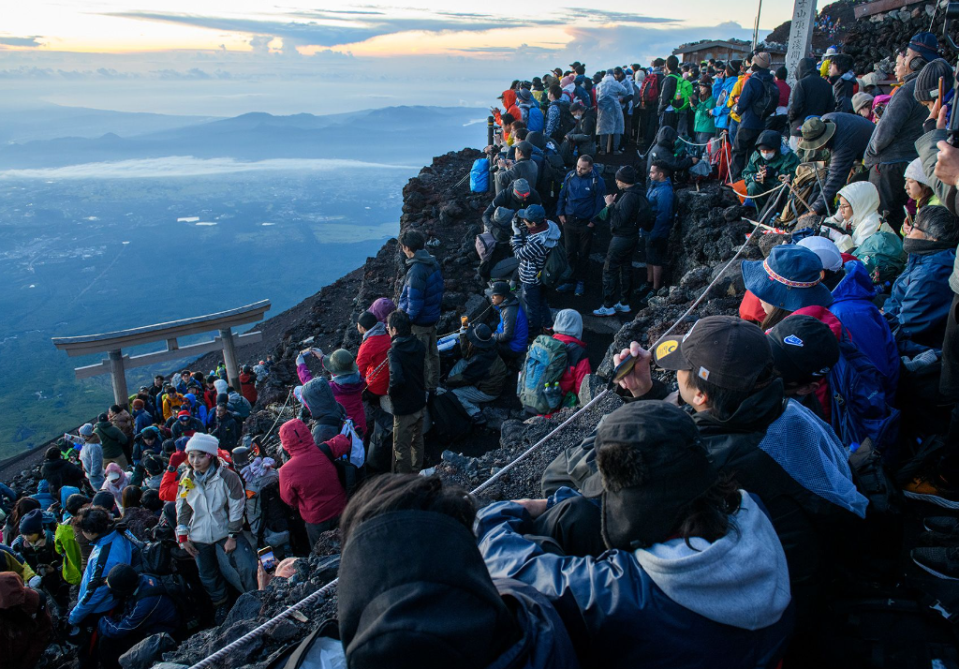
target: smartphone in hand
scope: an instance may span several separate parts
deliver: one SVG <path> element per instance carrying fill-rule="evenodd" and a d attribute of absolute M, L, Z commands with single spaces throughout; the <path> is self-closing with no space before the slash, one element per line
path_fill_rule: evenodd
<path fill-rule="evenodd" d="M 264 570 L 269 571 L 273 570 L 276 566 L 277 562 L 274 555 L 272 546 L 267 546 L 258 550 L 258 558 L 264 569 Z"/>

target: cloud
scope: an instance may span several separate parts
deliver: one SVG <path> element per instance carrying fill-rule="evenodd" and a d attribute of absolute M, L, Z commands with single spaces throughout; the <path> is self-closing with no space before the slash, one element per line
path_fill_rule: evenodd
<path fill-rule="evenodd" d="M 39 40 L 44 39 L 40 36 L 21 37 L 11 36 L 6 36 L 0 35 L 0 45 L 20 47 L 38 47 L 44 44 Z"/>
<path fill-rule="evenodd" d="M 653 17 L 642 15 L 629 13 L 591 9 L 568 9 L 563 10 L 566 17 L 572 20 L 583 20 L 600 23 L 639 24 L 653 24 L 676 23 L 677 19 L 658 17 Z"/>

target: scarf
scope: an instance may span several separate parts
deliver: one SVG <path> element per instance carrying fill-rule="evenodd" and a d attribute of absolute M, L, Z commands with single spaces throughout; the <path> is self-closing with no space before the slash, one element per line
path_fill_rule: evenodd
<path fill-rule="evenodd" d="M 903 240 L 903 250 L 908 254 L 921 256 L 934 254 L 955 247 L 955 243 L 938 240 L 928 239 L 918 239 L 907 237 Z"/>

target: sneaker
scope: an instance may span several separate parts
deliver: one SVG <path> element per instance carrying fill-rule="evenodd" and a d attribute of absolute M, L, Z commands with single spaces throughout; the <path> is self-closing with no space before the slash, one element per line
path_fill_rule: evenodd
<path fill-rule="evenodd" d="M 578 282 L 575 287 L 575 291 L 574 296 L 580 297 L 584 295 L 585 291 L 584 282 Z"/>
<path fill-rule="evenodd" d="M 648 283 L 644 283 L 636 289 L 634 294 L 635 299 L 639 301 L 643 301 L 647 296 L 651 294 L 653 288 L 652 284 Z"/>
<path fill-rule="evenodd" d="M 628 304 L 620 303 L 615 304 L 613 308 L 614 308 L 616 312 L 621 313 L 630 313 L 631 309 Z"/>
<path fill-rule="evenodd" d="M 959 517 L 942 516 L 936 517 L 928 517 L 924 519 L 923 524 L 924 528 L 930 532 L 948 535 L 955 535 L 959 536 Z"/>
<path fill-rule="evenodd" d="M 903 492 L 906 498 L 928 502 L 946 508 L 959 509 L 959 491 L 950 487 L 938 477 L 932 476 L 927 477 L 919 476 L 903 487 Z"/>
<path fill-rule="evenodd" d="M 228 604 L 224 604 L 216 608 L 214 618 L 214 625 L 219 626 L 224 624 L 231 609 L 231 608 Z"/>
<path fill-rule="evenodd" d="M 566 293 L 573 292 L 576 288 L 577 284 L 571 283 L 566 283 L 559 286 L 554 290 L 559 293 Z"/>
<path fill-rule="evenodd" d="M 959 580 L 959 547 L 932 547 L 913 549 L 910 553 L 913 562 L 923 570 L 939 578 L 950 580 Z"/>
<path fill-rule="evenodd" d="M 607 317 L 615 315 L 618 311 L 616 308 L 612 307 L 601 306 L 601 307 L 597 309 L 592 312 L 594 316 L 603 317 Z"/>
<path fill-rule="evenodd" d="M 917 539 L 918 545 L 923 546 L 941 547 L 944 546 L 959 546 L 959 534 L 952 534 L 933 531 L 927 531 L 919 534 Z"/>
<path fill-rule="evenodd" d="M 487 419 L 482 413 L 478 413 L 470 417 L 473 426 L 479 427 L 487 425 Z"/>

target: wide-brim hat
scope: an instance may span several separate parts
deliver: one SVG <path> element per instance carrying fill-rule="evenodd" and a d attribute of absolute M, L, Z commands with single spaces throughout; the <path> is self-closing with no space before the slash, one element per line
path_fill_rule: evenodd
<path fill-rule="evenodd" d="M 802 125 L 801 130 L 801 138 L 798 144 L 799 148 L 805 150 L 816 150 L 821 148 L 828 143 L 835 133 L 837 128 L 836 124 L 831 121 L 824 121 L 818 117 L 806 120 Z"/>
<path fill-rule="evenodd" d="M 497 343 L 493 338 L 491 329 L 485 324 L 481 324 L 473 328 L 470 328 L 467 332 L 467 339 L 475 347 L 479 349 L 485 350 L 493 348 Z"/>
<path fill-rule="evenodd" d="M 344 349 L 338 349 L 323 358 L 323 367 L 331 374 L 336 375 L 353 373 L 359 370 L 351 353 Z"/>
<path fill-rule="evenodd" d="M 769 257 L 762 261 L 747 261 L 742 263 L 742 271 L 746 288 L 761 300 L 781 309 L 791 312 L 807 306 L 816 306 L 829 307 L 833 302 L 833 297 L 829 289 L 822 284 L 822 262 L 812 250 L 796 245 L 784 245 L 775 247 Z"/>

